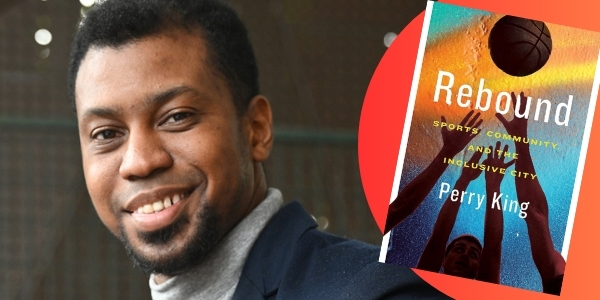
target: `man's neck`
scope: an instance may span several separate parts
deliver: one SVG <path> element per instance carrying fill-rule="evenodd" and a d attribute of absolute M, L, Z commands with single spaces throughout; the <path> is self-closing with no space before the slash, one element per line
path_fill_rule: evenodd
<path fill-rule="evenodd" d="M 171 277 L 161 274 L 155 274 L 154 277 L 154 281 L 158 284 L 160 285 L 161 284 L 168 280 Z"/>

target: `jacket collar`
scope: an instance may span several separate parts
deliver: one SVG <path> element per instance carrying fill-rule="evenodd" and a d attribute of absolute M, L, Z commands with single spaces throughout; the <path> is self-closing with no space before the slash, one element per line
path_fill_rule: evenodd
<path fill-rule="evenodd" d="M 287 268 L 291 255 L 295 248 L 298 240 L 307 230 L 317 227 L 317 223 L 314 220 L 303 208 L 299 202 L 291 202 L 282 208 L 272 218 L 261 233 L 250 252 L 245 264 L 237 287 L 233 299 L 250 299 L 257 298 L 260 294 L 264 299 L 276 293 L 282 278 Z"/>

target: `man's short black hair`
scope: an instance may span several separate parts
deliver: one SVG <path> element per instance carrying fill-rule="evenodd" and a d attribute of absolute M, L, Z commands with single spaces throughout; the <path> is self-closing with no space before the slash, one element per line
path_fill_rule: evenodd
<path fill-rule="evenodd" d="M 471 242 L 475 244 L 479 247 L 480 251 L 483 248 L 479 240 L 475 236 L 467 234 L 464 234 L 457 237 L 450 242 L 446 248 L 445 252 L 445 256 L 447 256 L 451 250 L 458 241 L 463 240 Z"/>
<path fill-rule="evenodd" d="M 239 115 L 245 111 L 250 100 L 259 93 L 258 71 L 253 50 L 245 26 L 232 8 L 216 0 L 107 0 L 99 3 L 89 10 L 77 29 L 71 50 L 68 74 L 68 89 L 73 108 L 75 108 L 75 81 L 82 61 L 90 47 L 107 47 L 116 48 L 171 29 L 180 29 L 199 34 L 208 45 L 208 64 L 223 76 L 233 97 L 235 107 Z"/>

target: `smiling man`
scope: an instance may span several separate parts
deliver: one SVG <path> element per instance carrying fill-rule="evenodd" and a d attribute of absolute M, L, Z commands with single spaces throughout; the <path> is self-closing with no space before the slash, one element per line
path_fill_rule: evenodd
<path fill-rule="evenodd" d="M 307 299 L 444 297 L 405 268 L 377 263 L 378 247 L 329 235 L 316 230 L 316 224 L 297 202 L 282 207 L 283 197 L 278 190 L 268 188 L 262 165 L 269 155 L 273 142 L 272 116 L 269 101 L 259 93 L 257 67 L 245 27 L 230 8 L 217 1 L 106 0 L 90 10 L 78 28 L 73 45 L 69 70 L 69 88 L 77 116 L 85 177 L 88 190 L 99 217 L 112 233 L 121 240 L 134 264 L 150 276 L 150 287 L 154 299 Z"/>

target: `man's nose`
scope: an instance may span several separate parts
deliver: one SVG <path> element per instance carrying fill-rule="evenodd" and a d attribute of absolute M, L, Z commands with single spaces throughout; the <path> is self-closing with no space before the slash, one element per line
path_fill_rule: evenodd
<path fill-rule="evenodd" d="M 150 130 L 144 130 L 135 131 L 131 130 L 126 143 L 126 151 L 123 157 L 119 171 L 121 177 L 127 180 L 134 180 L 147 177 L 155 173 L 168 168 L 173 165 L 173 160 L 169 152 L 165 149 L 165 145 L 158 134 Z"/>

